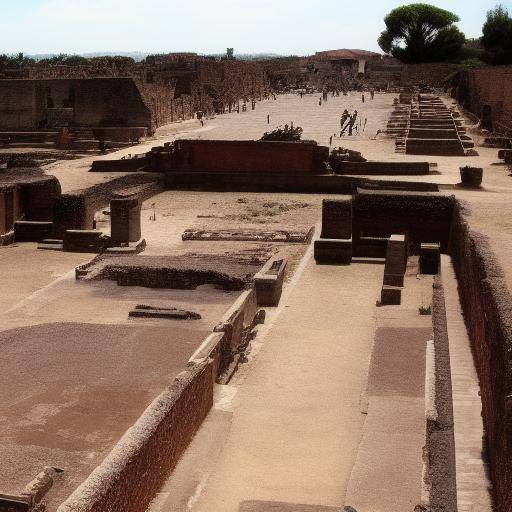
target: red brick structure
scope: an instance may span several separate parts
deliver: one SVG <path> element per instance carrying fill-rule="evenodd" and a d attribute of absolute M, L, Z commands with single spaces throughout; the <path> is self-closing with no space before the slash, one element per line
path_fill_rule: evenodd
<path fill-rule="evenodd" d="M 324 172 L 324 165 L 328 157 L 328 148 L 311 142 L 236 141 L 218 140 L 183 139 L 177 141 L 161 153 L 164 170 L 171 172 L 212 172 L 257 173 L 280 174 L 318 174 Z"/>
<path fill-rule="evenodd" d="M 512 137 L 512 89 L 510 85 L 512 80 L 512 66 L 496 66 L 460 72 L 452 81 L 454 95 L 462 106 L 480 118 L 483 128 Z"/>
<path fill-rule="evenodd" d="M 222 113 L 240 103 L 261 99 L 267 94 L 268 88 L 263 66 L 254 62 L 231 60 L 220 61 L 189 55 L 181 58 L 161 58 L 119 69 L 97 69 L 90 66 L 59 66 L 21 70 L 17 73 L 7 75 L 17 77 L 0 79 L 0 130 L 9 131 L 67 127 L 77 128 L 119 127 L 145 127 L 150 134 L 159 126 L 169 123 L 193 118 L 198 110 L 207 113 Z"/>

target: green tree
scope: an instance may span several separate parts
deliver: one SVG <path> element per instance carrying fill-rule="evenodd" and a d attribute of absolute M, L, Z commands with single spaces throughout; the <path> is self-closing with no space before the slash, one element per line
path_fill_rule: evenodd
<path fill-rule="evenodd" d="M 482 28 L 483 35 L 481 39 L 481 43 L 484 50 L 484 58 L 488 63 L 496 65 L 512 64 L 512 19 L 508 11 L 505 7 L 499 5 L 487 13 L 487 18 Z"/>
<path fill-rule="evenodd" d="M 399 7 L 391 11 L 385 18 L 386 30 L 382 32 L 378 40 L 380 46 L 384 52 L 391 54 L 402 61 L 411 63 L 445 61 L 458 61 L 465 42 L 465 35 L 454 25 L 459 21 L 459 17 L 454 13 L 428 4 L 417 3 Z"/>

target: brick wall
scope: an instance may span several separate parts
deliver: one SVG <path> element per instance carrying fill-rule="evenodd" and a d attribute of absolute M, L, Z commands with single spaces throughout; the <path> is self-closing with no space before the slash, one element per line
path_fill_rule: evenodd
<path fill-rule="evenodd" d="M 434 87 L 443 87 L 443 80 L 459 70 L 460 70 L 460 65 L 448 63 L 423 63 L 421 64 L 404 64 L 402 68 L 401 83 L 402 86 L 416 86 L 421 84 L 425 84 Z"/>
<path fill-rule="evenodd" d="M 236 61 L 218 61 L 206 59 L 196 59 L 189 62 L 147 65 L 138 63 L 125 70 L 126 76 L 122 77 L 114 70 L 103 70 L 107 77 L 96 76 L 97 70 L 87 66 L 70 67 L 62 66 L 32 70 L 27 68 L 26 76 L 35 79 L 11 80 L 0 80 L 0 130 L 31 130 L 39 128 L 48 119 L 68 117 L 72 125 L 83 126 L 146 126 L 151 130 L 168 123 L 193 118 L 197 111 L 221 113 L 241 101 L 247 101 L 264 97 L 268 88 L 264 67 L 256 62 Z M 54 108 L 48 113 L 48 97 L 51 97 Z M 70 104 L 74 105 L 72 111 L 64 111 Z"/>
<path fill-rule="evenodd" d="M 277 142 L 258 141 L 184 140 L 175 142 L 171 171 L 229 172 L 254 173 L 262 172 L 269 173 L 301 174 L 306 173 L 313 174 L 321 172 L 321 164 L 319 154 L 323 153 L 324 161 L 328 159 L 327 148 L 311 143 Z"/>
<path fill-rule="evenodd" d="M 512 327 L 512 299 L 507 284 L 504 272 L 491 249 L 486 237 L 471 231 L 465 217 L 469 214 L 459 206 L 455 210 L 451 236 L 450 249 L 459 284 L 459 294 L 479 378 L 483 420 L 487 441 L 496 510 L 500 512 L 508 512 L 512 510 Z"/>
<path fill-rule="evenodd" d="M 402 233 L 406 234 L 410 242 L 417 251 L 421 242 L 440 242 L 443 250 L 447 251 L 454 203 L 453 197 L 433 194 L 420 194 L 414 195 L 410 193 L 405 194 L 398 192 L 365 191 L 356 195 L 354 199 L 353 214 L 353 236 L 355 245 L 360 244 L 360 236 L 367 237 L 388 237 L 393 234 Z"/>
<path fill-rule="evenodd" d="M 54 108 L 73 107 L 72 124 L 80 126 L 151 126 L 151 110 L 145 104 L 133 79 L 127 78 L 99 78 L 93 79 L 18 80 L 0 80 L 0 130 L 32 130 L 45 127 L 52 115 L 48 111 L 48 105 Z"/>
<path fill-rule="evenodd" d="M 490 107 L 490 113 L 494 131 L 512 136 L 512 66 L 496 66 L 461 72 L 454 83 L 455 87 L 454 93 L 458 101 L 468 110 L 481 119 L 484 117 L 484 108 Z"/>
<path fill-rule="evenodd" d="M 175 379 L 173 384 L 152 402 L 134 426 L 130 428 L 112 451 L 102 463 L 76 491 L 58 508 L 58 512 L 143 512 L 164 483 L 169 473 L 175 466 L 211 408 L 213 400 L 214 365 L 210 362 L 192 365 Z"/>

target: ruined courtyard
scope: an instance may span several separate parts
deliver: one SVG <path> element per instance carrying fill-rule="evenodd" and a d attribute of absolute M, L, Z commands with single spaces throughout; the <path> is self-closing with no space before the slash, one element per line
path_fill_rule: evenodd
<path fill-rule="evenodd" d="M 0 76 L 0 459 L 0 511 L 97 512 L 246 512 L 509 511 L 512 506 L 511 380 L 512 248 L 512 71 L 510 67 L 468 71 L 432 64 L 403 66 L 351 50 L 313 55 L 302 69 L 276 62 L 213 61 L 184 55 L 118 76 L 93 70 L 37 69 Z M 264 134 L 301 129 L 301 141 L 265 140 Z M 347 132 L 343 112 L 356 113 Z M 484 110 L 494 128 L 483 126 Z"/>

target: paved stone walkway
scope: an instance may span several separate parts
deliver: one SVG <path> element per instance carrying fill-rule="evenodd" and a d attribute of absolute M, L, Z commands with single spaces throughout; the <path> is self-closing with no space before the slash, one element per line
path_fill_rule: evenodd
<path fill-rule="evenodd" d="M 373 317 L 382 279 L 383 265 L 316 266 L 310 251 L 304 268 L 274 323 L 267 332 L 260 351 L 248 370 L 246 379 L 240 386 L 233 404 L 234 410 L 228 437 L 217 461 L 211 469 L 209 480 L 199 483 L 192 500 L 181 499 L 181 505 L 176 506 L 176 495 L 159 502 L 158 510 L 175 512 L 179 510 L 237 512 L 241 510 L 261 511 L 272 510 L 287 510 L 300 505 L 309 506 L 306 510 L 325 510 L 317 507 L 341 507 L 344 503 L 345 491 L 361 437 L 364 418 L 360 406 L 361 394 L 366 385 L 366 377 L 373 334 Z M 223 442 L 217 438 L 211 438 L 211 442 Z"/>
<path fill-rule="evenodd" d="M 456 461 L 458 512 L 487 512 L 492 510 L 491 501 L 488 490 L 490 483 L 486 473 L 486 464 L 482 457 L 482 449 L 483 427 L 481 415 L 481 401 L 479 395 L 479 385 L 471 351 L 470 344 L 459 303 L 456 277 L 449 257 L 443 256 L 442 266 L 443 270 L 442 276 L 445 295 L 450 351 L 454 420 Z"/>

